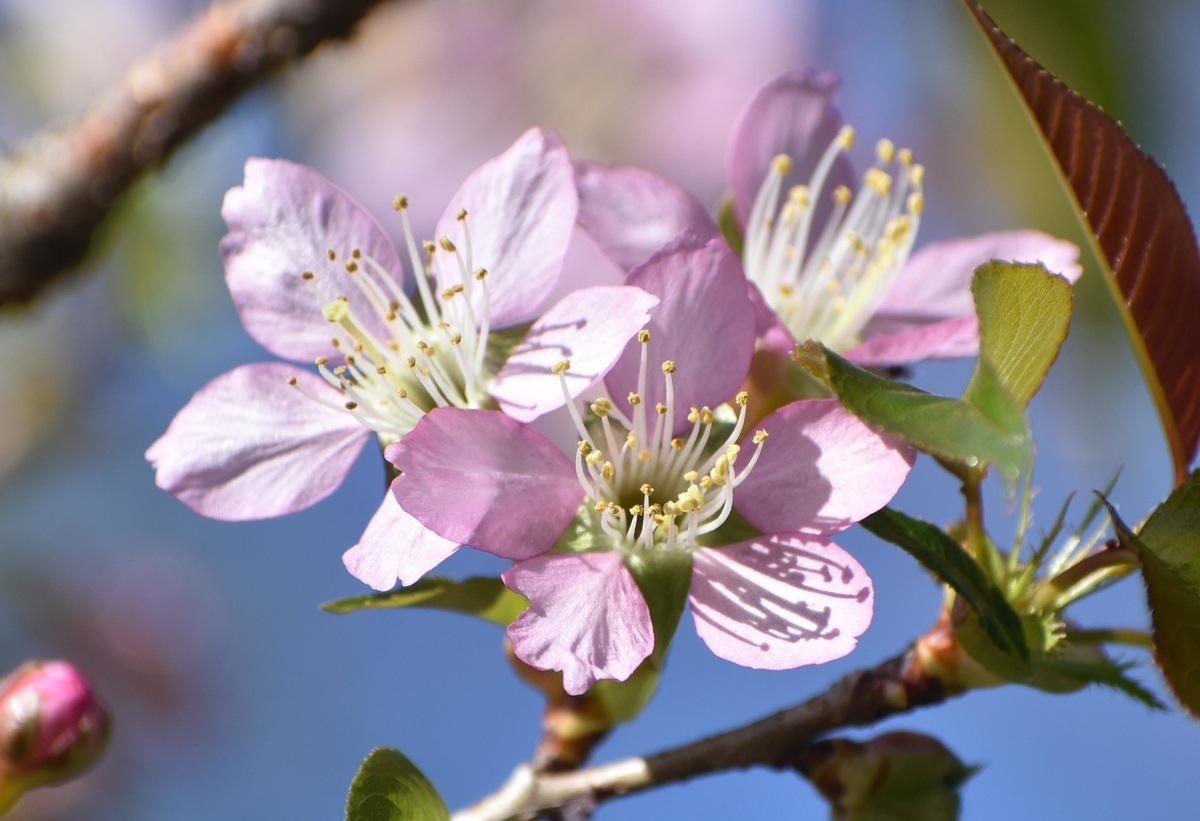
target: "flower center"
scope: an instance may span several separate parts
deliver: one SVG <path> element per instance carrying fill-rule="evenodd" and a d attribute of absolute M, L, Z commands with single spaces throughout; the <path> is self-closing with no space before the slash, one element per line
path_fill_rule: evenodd
<path fill-rule="evenodd" d="M 436 243 L 424 242 L 428 262 L 423 265 L 407 214 L 408 198 L 398 195 L 392 203 L 401 216 L 408 253 L 416 282 L 416 297 L 411 301 L 387 269 L 355 247 L 344 261 L 333 249 L 327 250 L 325 266 L 342 266 L 378 321 L 366 324 L 345 294 L 330 294 L 319 272 L 307 271 L 301 275 L 325 302 L 322 313 L 334 329 L 330 344 L 343 353 L 342 364 L 332 365 L 327 357 L 319 357 L 315 363 L 321 376 L 347 399 L 340 406 L 306 392 L 309 397 L 329 407 L 351 413 L 365 426 L 387 437 L 397 439 L 413 428 L 426 411 L 443 406 L 474 408 L 488 405 L 486 355 L 490 326 L 490 303 L 485 268 L 474 268 L 465 208 L 456 215 L 461 229 L 462 251 L 445 235 Z M 448 281 L 448 277 L 435 277 L 443 265 L 456 265 L 458 282 L 435 297 L 429 281 Z M 387 331 L 383 338 L 377 334 L 380 326 Z"/>
<path fill-rule="evenodd" d="M 694 425 L 687 438 L 672 436 L 670 406 L 674 396 L 672 377 L 676 369 L 674 361 L 662 362 L 666 401 L 651 410 L 641 398 L 646 395 L 648 330 L 638 334 L 642 351 L 637 391 L 626 398 L 632 418 L 618 409 L 608 397 L 599 398 L 590 406 L 603 432 L 603 448 L 595 443 L 566 387 L 565 375 L 571 364 L 563 359 L 553 367 L 561 377 L 567 404 L 580 436 L 576 457 L 576 474 L 600 520 L 601 527 L 623 551 L 637 548 L 692 549 L 698 537 L 718 529 L 732 513 L 734 492 L 757 463 L 768 433 L 759 429 L 751 439 L 757 448 L 742 470 L 735 467 L 742 448 L 737 444 L 744 426 L 748 395 L 741 391 L 734 400 L 738 408 L 736 421 L 722 443 L 711 441 L 717 415 L 709 407 L 691 408 L 687 418 Z"/>
<path fill-rule="evenodd" d="M 841 184 L 832 191 L 833 210 L 818 237 L 811 237 L 816 207 L 838 155 L 854 143 L 854 130 L 844 126 L 819 160 L 809 184 L 792 187 L 783 203 L 779 204 L 783 180 L 792 168 L 792 160 L 785 155 L 776 156 L 755 199 L 748 222 L 744 256 L 746 274 L 757 283 L 765 298 L 798 341 L 814 338 L 839 351 L 855 345 L 864 326 L 881 303 L 891 283 L 909 257 L 924 205 L 922 190 L 924 167 L 914 163 L 909 149 L 896 150 L 891 140 L 881 139 L 876 147 L 876 164 L 866 171 L 857 196 Z"/>

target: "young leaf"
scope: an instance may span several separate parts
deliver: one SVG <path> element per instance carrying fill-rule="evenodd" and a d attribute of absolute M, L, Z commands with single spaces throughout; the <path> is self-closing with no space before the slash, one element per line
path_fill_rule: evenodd
<path fill-rule="evenodd" d="M 977 613 L 983 628 L 999 648 L 1027 663 L 1029 653 L 1020 616 L 981 566 L 954 540 L 934 525 L 910 517 L 898 511 L 886 507 L 859 522 L 863 527 L 876 536 L 902 548 L 958 593 Z"/>
<path fill-rule="evenodd" d="M 435 788 L 414 764 L 396 749 L 380 747 L 372 751 L 362 765 L 351 784 L 347 801 L 345 821 L 450 821 L 449 811 Z"/>
<path fill-rule="evenodd" d="M 1091 683 L 1112 688 L 1155 710 L 1165 710 L 1165 706 L 1154 694 L 1137 681 L 1125 673 L 1135 665 L 1115 662 L 1109 659 L 1080 660 L 1049 655 L 1034 658 L 1033 686 L 1053 692 L 1064 690 L 1040 684 L 1049 677 L 1078 683 L 1079 687 L 1067 688 L 1067 692 Z"/>
<path fill-rule="evenodd" d="M 1152 619 L 1156 660 L 1172 690 L 1183 706 L 1195 716 L 1200 716 L 1200 471 L 1196 471 L 1155 510 L 1137 535 L 1133 534 L 1110 505 L 1109 510 L 1118 539 L 1123 547 L 1133 550 L 1140 558 Z"/>
<path fill-rule="evenodd" d="M 420 607 L 449 610 L 476 616 L 503 626 L 510 624 L 529 604 L 524 597 L 509 590 L 498 578 L 474 577 L 459 582 L 439 577 L 427 577 L 408 587 L 382 593 L 362 595 L 321 604 L 321 609 L 334 614 L 344 614 L 364 609 Z"/>
<path fill-rule="evenodd" d="M 992 261 L 977 268 L 972 281 L 972 291 L 979 320 L 981 357 L 991 362 L 1001 383 L 1021 407 L 1026 406 L 1041 384 L 1067 335 L 1073 300 L 1071 285 L 1063 277 L 1050 273 L 1043 265 Z"/>
<path fill-rule="evenodd" d="M 1127 136 L 1121 126 L 1036 63 L 996 26 L 977 0 L 964 0 L 1027 108 L 1075 201 L 1076 209 L 1093 244 L 1160 413 L 1175 465 L 1177 483 L 1182 482 L 1200 441 L 1200 380 L 1194 378 L 1200 354 L 1200 325 L 1194 318 L 1200 307 L 1200 251 L 1184 205 L 1167 174 Z"/>
<path fill-rule="evenodd" d="M 994 464 L 1009 476 L 1015 476 L 1027 462 L 1030 440 L 1020 412 L 993 379 L 985 381 L 976 400 L 980 406 L 967 401 L 927 393 L 911 386 L 880 377 L 859 368 L 820 345 L 810 342 L 798 349 L 795 359 L 805 369 L 824 379 L 848 410 L 868 422 L 901 436 L 918 449 L 942 459 L 974 466 L 985 462 Z M 1020 421 L 1019 429 L 1012 427 L 1013 412 Z"/>

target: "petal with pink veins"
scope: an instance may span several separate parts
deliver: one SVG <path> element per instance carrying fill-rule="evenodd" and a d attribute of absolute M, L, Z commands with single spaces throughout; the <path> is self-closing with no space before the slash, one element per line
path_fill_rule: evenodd
<path fill-rule="evenodd" d="M 520 562 L 501 576 L 508 587 L 530 599 L 530 605 L 507 630 L 518 658 L 536 668 L 562 671 L 565 692 L 580 696 L 600 679 L 626 680 L 654 648 L 654 633 L 648 606 L 618 551 L 551 555 Z"/>
<path fill-rule="evenodd" d="M 498 411 L 461 409 L 446 407 L 430 411 L 400 442 L 389 446 L 384 455 L 403 473 L 392 487 L 400 506 L 430 530 L 444 538 L 514 560 L 526 559 L 540 554 L 552 547 L 575 515 L 584 497 L 572 460 L 542 434 Z"/>
<path fill-rule="evenodd" d="M 650 334 L 646 391 L 642 399 L 650 408 L 667 400 L 661 363 L 674 360 L 674 430 L 686 425 L 689 406 L 715 406 L 732 398 L 745 378 L 754 349 L 756 318 L 740 263 L 724 240 L 715 239 L 705 242 L 686 232 L 640 267 L 631 272 L 626 282 L 660 298 L 647 326 Z M 628 394 L 637 391 L 642 343 L 632 340 L 604 380 L 610 397 L 623 405 Z"/>
<path fill-rule="evenodd" d="M 842 118 L 830 101 L 840 86 L 837 76 L 826 72 L 815 73 L 804 68 L 786 72 L 760 88 L 742 111 L 735 125 L 729 153 L 729 172 L 738 219 L 744 226 L 773 158 L 782 153 L 794 160 L 792 170 L 784 180 L 782 191 L 786 192 L 795 184 L 807 185 L 820 158 L 841 128 Z M 814 201 L 819 203 L 810 237 L 816 239 L 833 206 L 829 193 L 838 185 L 845 185 L 853 191 L 857 188 L 857 179 L 848 157 L 843 152 L 836 161 L 821 192 L 814 192 Z"/>
<path fill-rule="evenodd" d="M 521 136 L 508 150 L 477 168 L 452 197 L 437 226 L 437 237 L 448 236 L 466 260 L 469 246 L 471 267 L 487 269 L 491 327 L 500 328 L 531 318 L 558 282 L 576 220 L 578 203 L 572 167 L 565 147 L 556 133 L 533 128 Z M 435 254 L 435 269 L 442 289 L 461 282 L 458 263 L 440 248 Z M 481 289 L 475 286 L 472 302 L 479 318 L 482 304 Z M 466 225 L 471 239 L 468 246 L 462 223 L 457 218 L 461 208 L 467 210 Z"/>
<path fill-rule="evenodd" d="M 1082 273 L 1078 246 L 1038 231 L 1019 230 L 987 234 L 926 245 L 911 257 L 893 282 L 866 333 L 868 337 L 879 333 L 894 332 L 908 327 L 975 313 L 970 286 L 975 267 L 993 259 L 1032 263 L 1041 261 L 1048 270 L 1075 282 Z"/>
<path fill-rule="evenodd" d="M 915 452 L 899 439 L 876 431 L 845 410 L 836 399 L 796 401 L 770 414 L 756 426 L 768 432 L 759 461 L 736 488 L 733 506 L 756 528 L 765 533 L 796 532 L 824 535 L 839 532 L 886 505 L 904 482 L 915 458 Z"/>
<path fill-rule="evenodd" d="M 978 318 L 972 314 L 929 324 L 912 327 L 902 331 L 875 336 L 843 354 L 845 358 L 861 366 L 892 366 L 909 364 L 927 359 L 977 356 L 979 347 Z"/>
<path fill-rule="evenodd" d="M 411 585 L 458 550 L 459 544 L 443 538 L 427 529 L 402 509 L 392 492 L 388 492 L 357 544 L 343 554 L 343 563 L 351 575 L 378 591 L 389 591 L 398 580 L 405 586 Z"/>
<path fill-rule="evenodd" d="M 320 355 L 332 355 L 332 327 L 322 314 L 323 306 L 345 294 L 358 323 L 384 340 L 388 336 L 383 321 L 344 267 L 354 249 L 376 261 L 402 289 L 404 273 L 394 248 L 376 221 L 347 194 L 312 169 L 289 161 L 252 158 L 246 162 L 244 184 L 228 191 L 221 211 L 230 232 L 221 240 L 227 283 L 243 324 L 254 339 L 277 356 L 307 362 Z M 329 249 L 338 256 L 337 262 L 328 260 Z M 304 272 L 315 273 L 311 281 L 301 278 Z M 360 259 L 356 264 L 365 268 L 369 265 Z"/>
<path fill-rule="evenodd" d="M 699 548 L 695 553 L 689 599 L 698 634 L 717 656 L 747 667 L 778 670 L 833 661 L 850 653 L 873 618 L 873 592 L 870 577 L 852 556 L 830 541 L 796 534 L 775 534 L 719 548 Z"/>
<path fill-rule="evenodd" d="M 579 196 L 579 224 L 617 264 L 628 270 L 642 264 L 685 229 L 689 229 L 702 241 L 721 236 L 718 227 L 706 210 L 694 196 L 668 180 L 641 168 L 577 162 L 575 166 L 575 181 Z"/>
<path fill-rule="evenodd" d="M 650 319 L 650 309 L 658 304 L 658 298 L 635 287 L 618 286 L 588 288 L 574 291 L 550 309 L 535 323 L 492 381 L 489 390 L 505 412 L 519 421 L 528 422 L 565 404 L 560 376 L 551 370 L 558 361 L 568 360 L 571 366 L 565 376 L 570 395 L 576 397 L 598 382 L 618 359 L 628 342 Z"/>
<path fill-rule="evenodd" d="M 339 405 L 345 398 L 318 376 L 281 363 L 243 365 L 210 381 L 179 411 L 165 433 L 145 453 L 156 470 L 156 483 L 200 514 L 217 519 L 237 521 L 280 516 L 309 507 L 332 493 L 343 481 L 371 433 L 349 413 L 329 408 L 306 396 L 286 381 L 293 377 L 301 389 Z"/>

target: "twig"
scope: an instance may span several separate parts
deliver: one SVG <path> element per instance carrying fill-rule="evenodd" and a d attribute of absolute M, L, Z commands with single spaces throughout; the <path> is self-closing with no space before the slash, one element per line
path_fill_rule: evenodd
<path fill-rule="evenodd" d="M 71 127 L 35 136 L 0 158 L 0 305 L 32 299 L 59 273 L 78 264 L 87 251 L 94 232 L 117 198 L 146 170 L 157 165 L 206 124 L 218 117 L 244 92 L 292 60 L 308 54 L 323 41 L 348 37 L 358 22 L 381 0 L 231 0 L 215 3 L 183 31 L 133 67 L 123 80 Z"/>
<path fill-rule="evenodd" d="M 854 672 L 835 683 L 827 691 L 807 701 L 744 726 L 649 756 L 632 758 L 566 773 L 537 773 L 527 764 L 518 768 L 502 788 L 473 806 L 455 813 L 452 821 L 505 821 L 563 807 L 579 807 L 585 815 L 598 804 L 612 798 L 724 770 L 741 769 L 757 765 L 780 769 L 794 767 L 800 752 L 821 735 L 843 727 L 871 725 L 891 715 L 942 702 L 959 691 L 948 689 L 941 680 L 925 672 L 916 651 L 912 649 L 871 669 Z"/>

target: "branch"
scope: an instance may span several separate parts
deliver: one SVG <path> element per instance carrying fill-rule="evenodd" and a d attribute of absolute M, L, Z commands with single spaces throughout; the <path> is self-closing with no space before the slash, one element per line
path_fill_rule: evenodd
<path fill-rule="evenodd" d="M 453 821 L 505 821 L 563 807 L 578 807 L 585 816 L 598 804 L 609 799 L 711 773 L 759 765 L 779 769 L 795 767 L 798 755 L 818 737 L 839 728 L 870 725 L 892 715 L 941 702 L 960 691 L 948 689 L 940 679 L 924 671 L 917 651 L 912 649 L 873 668 L 851 673 L 814 698 L 744 726 L 646 757 L 637 757 L 567 773 L 537 773 L 528 763 L 519 767 L 500 790 L 471 807 L 454 814 Z"/>
<path fill-rule="evenodd" d="M 139 63 L 73 126 L 35 136 L 0 158 L 0 305 L 32 299 L 57 275 L 82 261 L 94 233 L 120 194 L 129 188 L 143 172 L 160 164 L 201 128 L 222 114 L 240 95 L 293 60 L 306 55 L 324 41 L 349 37 L 356 24 L 381 0 L 231 0 L 215 3 L 182 32 Z"/>

